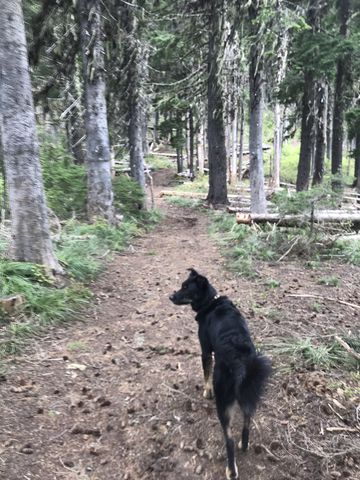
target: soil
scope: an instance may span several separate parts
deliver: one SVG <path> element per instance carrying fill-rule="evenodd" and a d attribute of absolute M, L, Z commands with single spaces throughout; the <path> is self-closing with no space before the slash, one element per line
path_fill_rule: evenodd
<path fill-rule="evenodd" d="M 228 295 L 247 317 L 250 329 L 257 343 L 272 357 L 274 372 L 265 397 L 252 425 L 250 449 L 246 454 L 238 453 L 237 461 L 241 479 L 264 480 L 291 480 L 360 479 L 360 419 L 359 376 L 340 369 L 327 371 L 304 366 L 303 362 L 279 354 L 274 345 L 291 338 L 315 338 L 359 331 L 359 309 L 338 302 L 338 300 L 360 305 L 360 268 L 332 263 L 321 264 L 321 270 L 306 269 L 300 261 L 258 264 L 259 278 L 255 280 L 241 278 L 225 269 L 225 259 L 214 239 L 208 233 L 209 219 L 203 211 L 170 206 L 157 197 L 157 204 L 165 214 L 164 220 L 153 231 L 135 240 L 126 252 L 112 257 L 105 272 L 91 287 L 94 294 L 94 303 L 71 326 L 51 329 L 46 337 L 33 340 L 22 356 L 7 360 L 7 374 L 0 378 L 0 478 L 5 480 L 56 480 L 225 479 L 225 448 L 213 401 L 202 398 L 202 376 L 196 324 L 190 307 L 176 307 L 167 298 L 187 276 L 186 268 L 193 267 L 206 275 L 221 294 Z M 318 279 L 335 275 L 340 282 L 334 287 L 323 285 Z M 336 300 L 291 297 L 290 294 L 308 293 Z M 162 172 L 155 180 L 157 185 L 169 183 L 169 172 Z M 241 415 L 234 429 L 239 439 Z"/>

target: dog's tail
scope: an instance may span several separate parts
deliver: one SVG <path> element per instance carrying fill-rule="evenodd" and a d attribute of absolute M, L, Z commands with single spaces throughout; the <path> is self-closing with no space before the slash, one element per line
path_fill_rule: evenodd
<path fill-rule="evenodd" d="M 266 383 L 271 374 L 271 363 L 269 358 L 256 353 L 254 356 L 250 357 L 248 362 L 242 375 L 239 375 L 236 380 L 236 396 L 241 408 L 245 415 L 249 416 L 253 415 L 264 391 Z"/>

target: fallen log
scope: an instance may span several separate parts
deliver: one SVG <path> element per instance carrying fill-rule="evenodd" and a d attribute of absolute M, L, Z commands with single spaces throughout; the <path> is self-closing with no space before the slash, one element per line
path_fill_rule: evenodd
<path fill-rule="evenodd" d="M 334 223 L 349 222 L 360 225 L 360 213 L 354 213 L 334 211 L 319 211 L 314 213 L 314 215 L 308 214 L 281 215 L 278 213 L 259 214 L 236 212 L 236 221 L 238 224 L 267 223 L 275 223 L 280 226 L 296 227 L 313 222 L 316 223 Z M 234 208 L 229 207 L 228 210 L 230 213 L 234 213 Z"/>
<path fill-rule="evenodd" d="M 207 194 L 207 192 L 194 192 L 188 191 L 166 190 L 161 190 L 159 194 L 160 197 L 167 196 L 181 197 L 190 198 L 197 198 L 201 199 L 206 200 Z M 237 199 L 240 197 L 237 195 L 231 195 L 232 194 L 228 195 L 229 200 L 230 199 Z"/>

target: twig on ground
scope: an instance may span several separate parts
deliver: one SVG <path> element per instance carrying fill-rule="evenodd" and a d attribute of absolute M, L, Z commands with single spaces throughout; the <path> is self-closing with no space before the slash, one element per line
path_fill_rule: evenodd
<path fill-rule="evenodd" d="M 177 390 L 164 383 L 160 384 L 165 387 L 172 392 L 178 394 L 182 395 L 190 400 L 195 403 L 199 403 L 201 402 L 197 400 L 192 397 L 184 392 L 180 390 Z"/>
<path fill-rule="evenodd" d="M 334 337 L 337 342 L 352 356 L 359 361 L 360 361 L 360 354 L 358 353 L 352 348 L 342 339 L 336 335 Z"/>
<path fill-rule="evenodd" d="M 326 431 L 331 432 L 340 432 L 344 431 L 345 432 L 358 433 L 360 429 L 348 427 L 328 427 L 327 426 Z"/>
<path fill-rule="evenodd" d="M 280 263 L 291 251 L 295 245 L 296 245 L 299 240 L 299 235 L 291 245 L 289 249 L 276 261 L 276 263 Z"/>
<path fill-rule="evenodd" d="M 344 301 L 330 297 L 325 297 L 320 295 L 308 294 L 288 294 L 287 296 L 291 297 L 304 298 L 315 298 L 321 300 L 325 300 L 349 306 L 355 309 L 359 309 L 360 311 L 360 305 L 355 304 Z"/>

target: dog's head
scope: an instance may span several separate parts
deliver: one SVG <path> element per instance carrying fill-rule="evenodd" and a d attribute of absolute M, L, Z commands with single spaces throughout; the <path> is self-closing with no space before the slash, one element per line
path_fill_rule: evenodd
<path fill-rule="evenodd" d="M 191 268 L 189 276 L 182 284 L 181 288 L 177 291 L 172 294 L 169 298 L 175 305 L 185 305 L 192 304 L 194 305 L 203 303 L 209 296 L 209 295 L 216 291 L 210 286 L 209 282 L 205 276 L 198 274 L 195 270 Z"/>

